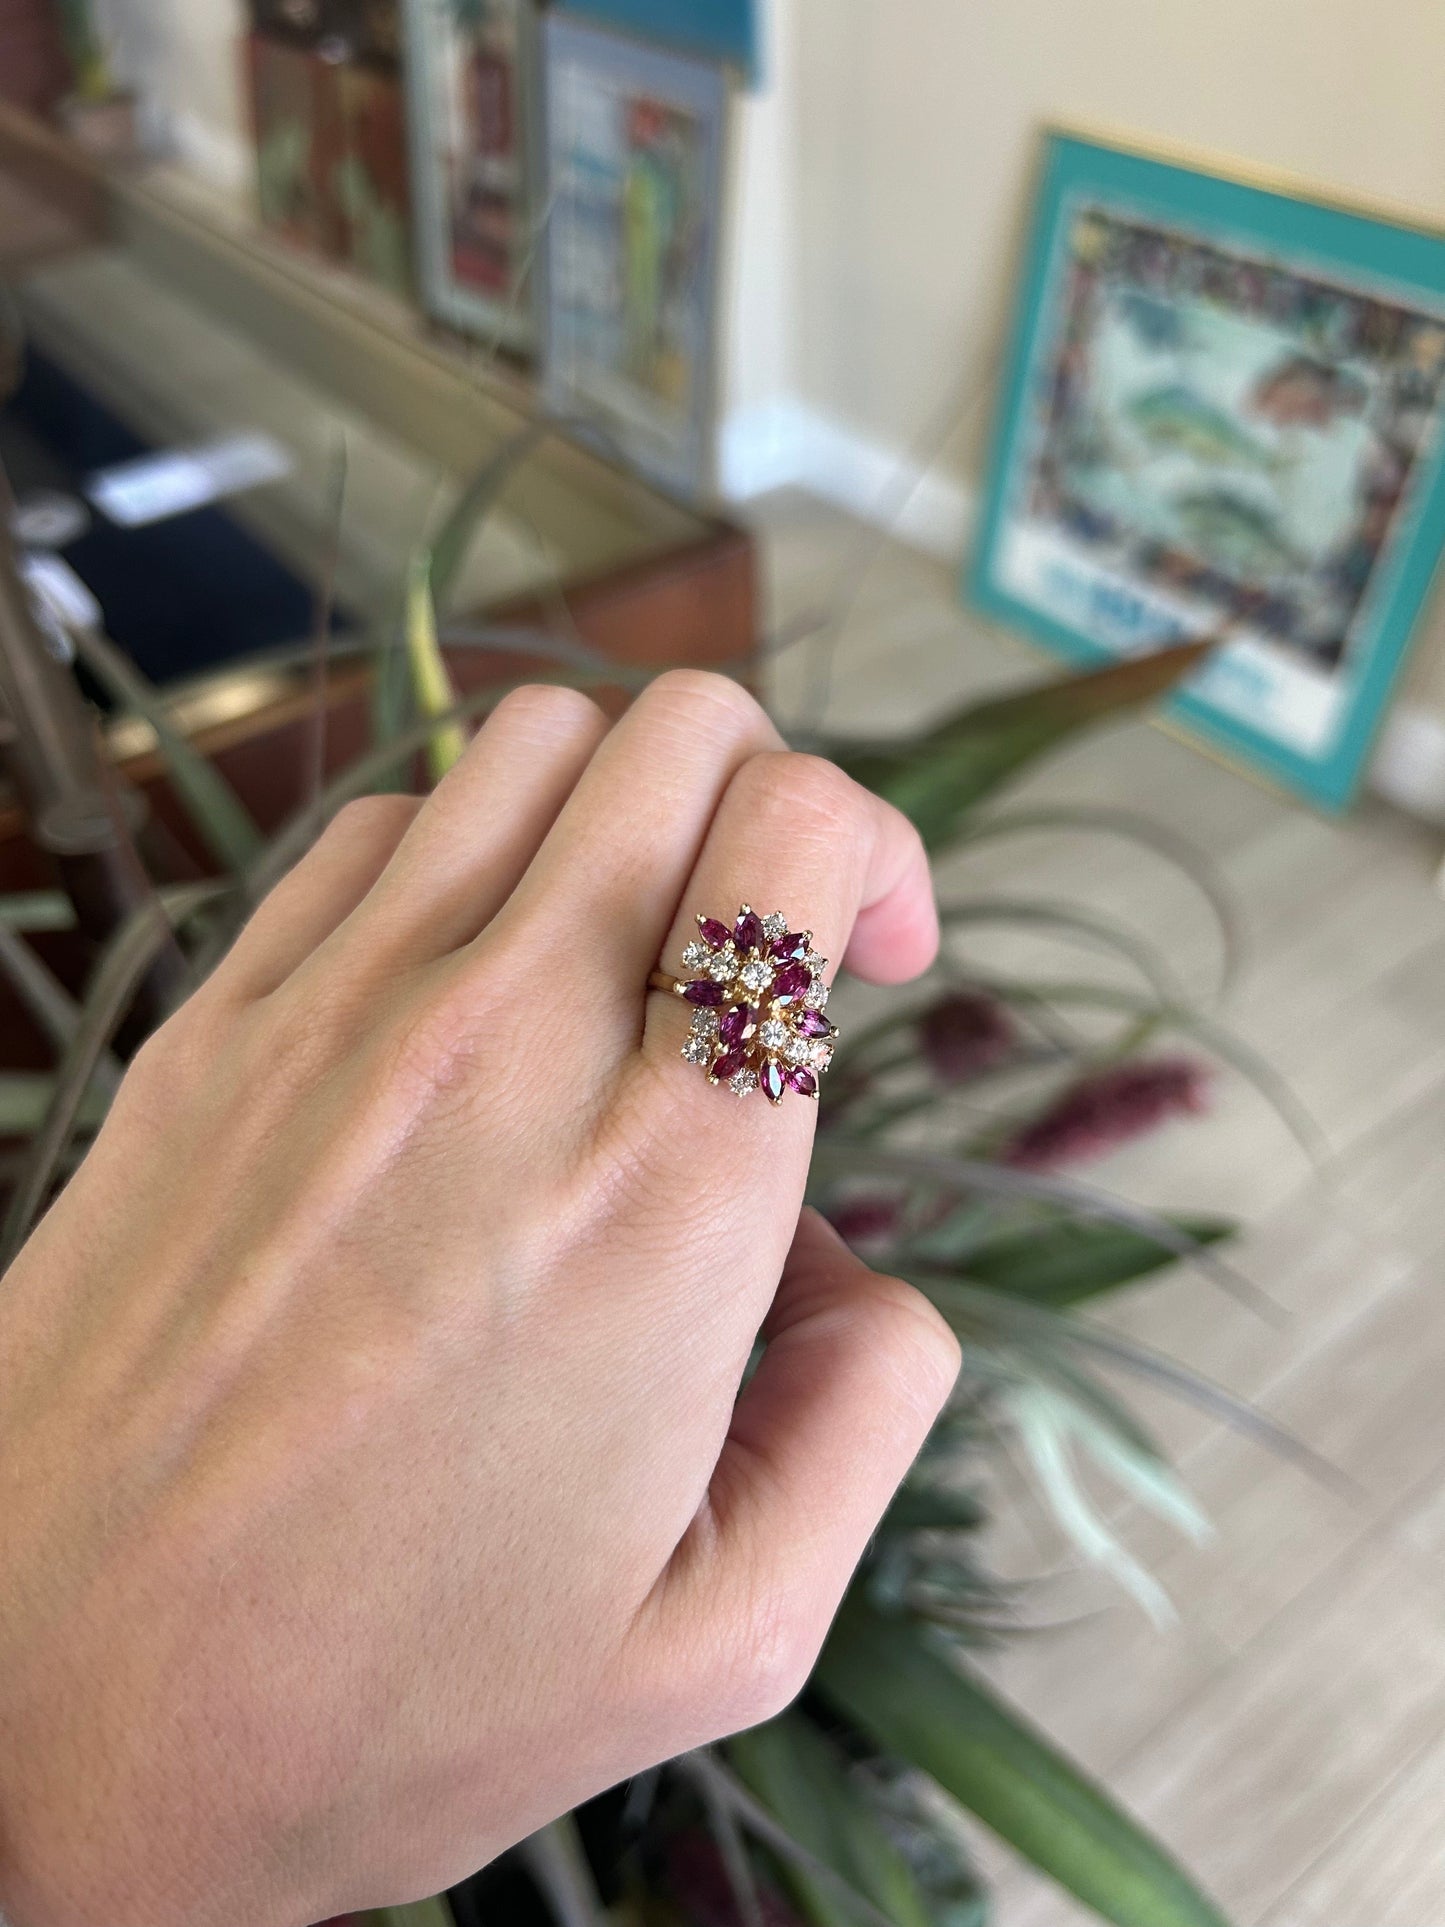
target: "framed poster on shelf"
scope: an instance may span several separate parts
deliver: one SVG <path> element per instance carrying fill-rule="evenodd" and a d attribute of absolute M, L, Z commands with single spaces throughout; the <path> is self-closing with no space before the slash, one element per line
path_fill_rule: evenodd
<path fill-rule="evenodd" d="M 553 11 L 543 29 L 548 208 L 543 249 L 543 385 L 547 403 L 557 413 L 589 419 L 639 473 L 691 500 L 709 492 L 713 476 L 716 409 L 716 317 L 727 78 L 720 64 L 651 46 Z"/>
<path fill-rule="evenodd" d="M 407 94 L 418 277 L 425 306 L 441 320 L 486 342 L 526 353 L 535 345 L 535 311 L 530 272 L 540 214 L 537 192 L 537 20 L 533 0 L 410 0 L 406 10 Z"/>
<path fill-rule="evenodd" d="M 1219 634 L 1222 643 L 1169 706 L 1184 729 L 1321 806 L 1339 809 L 1354 793 L 1445 543 L 1445 236 L 1401 215 L 1332 201 L 1297 188 L 1061 131 L 1046 135 L 1034 220 L 967 589 L 978 606 L 1072 659 L 1088 662 L 1139 652 L 1185 636 Z"/>

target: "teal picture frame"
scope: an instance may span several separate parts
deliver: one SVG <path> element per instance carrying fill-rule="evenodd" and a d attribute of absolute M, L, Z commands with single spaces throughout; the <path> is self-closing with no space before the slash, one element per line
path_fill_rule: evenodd
<path fill-rule="evenodd" d="M 571 11 L 591 17 L 606 25 L 661 44 L 674 46 L 731 64 L 753 83 L 759 78 L 760 58 L 759 0 L 567 0 Z"/>
<path fill-rule="evenodd" d="M 1193 736 L 1330 812 L 1351 802 L 1431 589 L 1445 537 L 1445 235 L 1403 217 L 1060 128 L 1045 132 L 1029 236 L 963 594 L 978 609 L 1074 663 L 1093 664 L 1220 629 L 1221 647 L 1168 704 L 1167 714 Z"/>

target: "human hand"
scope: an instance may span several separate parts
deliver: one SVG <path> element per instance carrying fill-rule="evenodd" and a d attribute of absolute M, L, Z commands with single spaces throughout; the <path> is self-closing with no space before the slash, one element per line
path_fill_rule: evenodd
<path fill-rule="evenodd" d="M 774 1714 L 800 1690 L 864 1545 L 953 1384 L 958 1348 L 936 1313 L 906 1285 L 872 1275 L 801 1204 L 816 1110 L 805 1098 L 737 1100 L 680 1060 L 688 1007 L 644 988 L 658 957 L 674 968 L 696 911 L 781 907 L 865 978 L 898 982 L 929 964 L 938 933 L 923 850 L 903 818 L 826 764 L 786 753 L 760 708 L 727 680 L 683 671 L 658 680 L 614 729 L 575 691 L 531 688 L 504 701 L 430 801 L 383 797 L 350 807 L 257 913 L 226 962 L 138 1056 L 93 1150 L 6 1277 L 0 1300 L 0 1905 L 18 1927 L 282 1927 L 442 1889 L 582 1798 L 658 1761 Z M 768 1348 L 738 1396 L 760 1327 Z"/>

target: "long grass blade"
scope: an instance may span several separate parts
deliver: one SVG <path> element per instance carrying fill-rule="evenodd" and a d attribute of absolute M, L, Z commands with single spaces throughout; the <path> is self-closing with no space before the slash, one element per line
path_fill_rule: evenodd
<path fill-rule="evenodd" d="M 727 1752 L 735 1771 L 793 1837 L 835 1870 L 853 1890 L 866 1896 L 897 1927 L 933 1927 L 932 1915 L 910 1869 L 867 1802 L 849 1782 L 833 1747 L 807 1718 L 794 1712 L 733 1738 Z M 857 1927 L 857 1907 L 795 1866 L 786 1875 L 794 1897 L 817 1927 Z"/>
<path fill-rule="evenodd" d="M 1071 981 L 1026 981 L 995 976 L 971 968 L 953 974 L 968 985 L 1021 1009 L 1048 1009 L 1073 1006 L 1122 1013 L 1147 1023 L 1150 1031 L 1173 1031 L 1193 1038 L 1249 1082 L 1266 1101 L 1317 1172 L 1329 1165 L 1334 1152 L 1319 1124 L 1288 1083 L 1264 1057 L 1222 1025 L 1186 1004 L 1162 1004 L 1146 1000 L 1123 986 Z"/>
<path fill-rule="evenodd" d="M 0 975 L 6 976 L 35 1019 L 53 1043 L 63 1049 L 70 1045 L 82 1021 L 81 1008 L 33 949 L 14 930 L 0 923 Z M 113 1093 L 121 1078 L 123 1068 L 108 1049 L 97 1060 L 94 1080 L 103 1091 Z"/>
<path fill-rule="evenodd" d="M 1115 838 L 1149 849 L 1184 875 L 1202 897 L 1216 925 L 1221 953 L 1218 998 L 1222 1000 L 1233 986 L 1243 949 L 1232 899 L 1218 871 L 1207 855 L 1188 839 L 1143 814 L 1122 808 L 1082 804 L 1059 807 L 1020 807 L 972 818 L 964 827 L 956 849 L 965 850 L 998 838 L 1042 832 L 1092 834 Z"/>
<path fill-rule="evenodd" d="M 1054 1206 L 1082 1219 L 1119 1226 L 1148 1239 L 1173 1256 L 1193 1265 L 1231 1296 L 1274 1324 L 1282 1323 L 1281 1309 L 1262 1291 L 1181 1226 L 1153 1212 L 1121 1200 L 1077 1180 L 1002 1166 L 983 1160 L 895 1148 L 871 1141 L 857 1142 L 838 1131 L 820 1134 L 813 1153 L 813 1165 L 821 1174 L 882 1176 L 932 1184 L 954 1195 L 981 1195 Z"/>
<path fill-rule="evenodd" d="M 910 1265 L 902 1273 L 934 1302 L 966 1342 L 996 1346 L 1013 1346 L 1047 1355 L 1085 1354 L 1157 1385 L 1307 1473 L 1314 1481 L 1353 1503 L 1362 1497 L 1359 1486 L 1337 1467 L 1259 1409 L 1177 1362 L 1091 1321 L 1012 1298 L 953 1276 Z"/>
<path fill-rule="evenodd" d="M 795 1837 L 710 1749 L 681 1756 L 672 1765 L 702 1795 L 708 1792 L 731 1806 L 741 1823 L 785 1864 L 793 1866 L 826 1887 L 851 1906 L 864 1927 L 897 1927 L 891 1919 L 816 1853 Z"/>
<path fill-rule="evenodd" d="M 854 1593 L 824 1647 L 815 1682 L 826 1698 L 884 1749 L 918 1766 L 1020 1854 L 1117 1927 L 1225 1927 L 1224 1918 L 1165 1851 L 1015 1712 L 993 1696 L 977 1677 L 952 1663 L 925 1632 L 901 1620 L 883 1619 Z"/>
<path fill-rule="evenodd" d="M 249 893 L 258 896 L 273 886 L 299 859 L 329 819 L 349 800 L 367 794 L 397 759 L 407 759 L 425 747 L 450 724 L 469 720 L 486 712 L 518 683 L 510 676 L 469 693 L 442 715 L 414 722 L 389 741 L 362 755 L 327 784 L 320 796 L 302 807 L 279 829 L 248 876 Z M 532 682 L 556 681 L 575 688 L 613 684 L 624 679 L 613 666 L 605 671 L 552 675 L 540 672 L 526 678 Z M 651 680 L 654 671 L 638 672 L 639 685 Z"/>
<path fill-rule="evenodd" d="M 1196 667 L 1216 644 L 1211 638 L 1174 645 L 1095 670 L 1055 679 L 1017 693 L 969 707 L 921 735 L 881 744 L 840 739 L 827 744 L 827 752 L 855 779 L 887 799 L 911 818 L 929 849 L 937 851 L 961 835 L 977 805 L 1028 765 L 1076 733 L 1155 700 Z"/>
<path fill-rule="evenodd" d="M 30 891 L 0 896 L 0 925 L 9 930 L 35 933 L 73 929 L 75 925 L 74 907 L 69 897 L 60 891 Z"/>
<path fill-rule="evenodd" d="M 81 627 L 71 632 L 77 654 L 113 697 L 127 709 L 142 717 L 155 733 L 171 781 L 215 859 L 229 872 L 240 873 L 256 859 L 263 847 L 263 836 L 233 789 L 211 761 L 194 747 L 172 720 L 165 698 L 110 640 L 91 629 Z"/>
<path fill-rule="evenodd" d="M 939 903 L 940 921 L 946 929 L 975 925 L 1012 925 L 1075 938 L 1126 958 L 1153 993 L 1165 1006 L 1186 1005 L 1190 1000 L 1168 960 L 1156 946 L 1118 922 L 1066 902 L 1037 899 L 980 896 L 967 901 Z"/>
<path fill-rule="evenodd" d="M 208 881 L 174 893 L 169 917 L 156 899 L 128 919 L 103 952 L 83 1006 L 81 1019 L 57 1071 L 50 1102 L 28 1150 L 0 1235 L 0 1272 L 12 1262 L 49 1192 L 97 1066 L 151 966 L 173 941 L 173 924 L 223 897 L 231 885 Z"/>
<path fill-rule="evenodd" d="M 517 1851 L 546 1900 L 558 1927 L 607 1927 L 608 1917 L 589 1866 L 575 1818 L 569 1813 L 521 1842 Z"/>

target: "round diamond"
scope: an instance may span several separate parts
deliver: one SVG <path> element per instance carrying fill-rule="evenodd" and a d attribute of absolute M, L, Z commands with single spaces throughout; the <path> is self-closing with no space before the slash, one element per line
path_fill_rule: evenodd
<path fill-rule="evenodd" d="M 806 993 L 803 1000 L 806 1008 L 816 1011 L 824 1010 L 829 1000 L 830 988 L 821 978 L 816 978 Z"/>
<path fill-rule="evenodd" d="M 715 982 L 722 983 L 731 982 L 737 967 L 737 958 L 733 949 L 729 948 L 708 956 L 705 966 L 707 973 Z"/>
<path fill-rule="evenodd" d="M 820 975 L 827 968 L 827 960 L 814 950 L 809 949 L 801 960 L 814 975 Z"/>
<path fill-rule="evenodd" d="M 834 1053 L 834 1045 L 828 1041 L 822 1041 L 812 1046 L 810 1052 L 812 1065 L 820 1072 L 826 1071 L 830 1066 Z"/>
<path fill-rule="evenodd" d="M 697 940 L 686 946 L 682 954 L 683 967 L 690 973 L 695 973 L 705 968 L 711 954 L 708 946 Z"/>
<path fill-rule="evenodd" d="M 780 912 L 774 912 L 762 918 L 762 926 L 765 937 L 771 941 L 783 936 L 788 930 L 788 920 Z"/>
<path fill-rule="evenodd" d="M 743 965 L 738 974 L 739 980 L 748 992 L 756 995 L 767 989 L 773 978 L 772 967 L 763 959 L 754 959 Z"/>
<path fill-rule="evenodd" d="M 797 1035 L 790 1035 L 785 1046 L 784 1053 L 789 1062 L 798 1065 L 804 1065 L 813 1061 L 814 1047 L 810 1039 Z"/>
<path fill-rule="evenodd" d="M 705 1067 L 711 1064 L 715 1047 L 714 1040 L 709 1036 L 699 1033 L 690 1034 L 682 1048 L 681 1054 L 684 1060 L 690 1064 Z"/>
<path fill-rule="evenodd" d="M 736 1072 L 730 1080 L 730 1088 L 740 1097 L 749 1095 L 758 1088 L 758 1076 L 750 1069 L 743 1069 Z"/>
<path fill-rule="evenodd" d="M 718 1032 L 720 1020 L 718 1010 L 704 1008 L 695 1011 L 692 1020 L 692 1029 L 695 1034 L 710 1037 Z"/>
<path fill-rule="evenodd" d="M 759 1033 L 760 1041 L 764 1049 L 773 1052 L 781 1051 L 787 1046 L 791 1034 L 785 1024 L 776 1019 L 769 1019 L 761 1025 Z"/>

